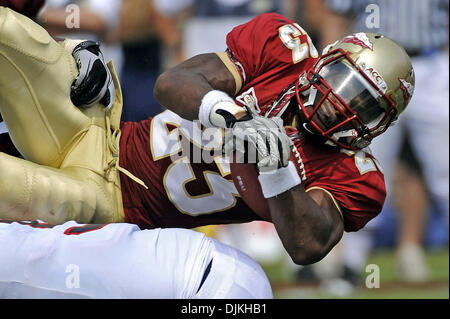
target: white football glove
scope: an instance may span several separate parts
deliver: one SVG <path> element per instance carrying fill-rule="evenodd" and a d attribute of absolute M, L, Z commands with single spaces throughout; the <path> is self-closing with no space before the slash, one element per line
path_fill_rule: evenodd
<path fill-rule="evenodd" d="M 271 198 L 276 196 L 289 190 L 297 185 L 301 184 L 301 179 L 297 172 L 295 165 L 290 159 L 291 147 L 295 147 L 293 143 L 286 133 L 283 124 L 283 120 L 278 117 L 267 118 L 259 115 L 255 112 L 251 112 L 252 119 L 243 121 L 236 121 L 232 127 L 225 132 L 225 139 L 224 150 L 225 154 L 230 155 L 236 150 L 241 153 L 246 153 L 246 162 L 252 162 L 251 159 L 256 159 L 257 169 L 259 174 L 258 177 L 264 197 Z"/>
<path fill-rule="evenodd" d="M 218 90 L 214 90 L 207 93 L 202 99 L 199 111 L 199 118 L 201 123 L 207 127 L 220 127 L 225 129 L 224 153 L 230 157 L 235 150 L 246 155 L 246 162 L 252 162 L 256 164 L 259 172 L 273 171 L 280 167 L 287 167 L 290 155 L 290 148 L 293 144 L 289 137 L 287 136 L 284 128 L 282 119 L 277 117 L 267 118 L 258 114 L 253 108 L 249 107 L 244 108 L 235 104 L 233 99 L 226 93 Z"/>
<path fill-rule="evenodd" d="M 73 104 L 81 108 L 86 108 L 91 106 L 96 103 L 100 102 L 106 107 L 110 108 L 114 100 L 115 88 L 111 74 L 105 62 L 98 43 L 93 41 L 83 41 L 75 47 L 72 54 L 77 64 L 79 74 L 73 83 L 71 89 L 71 99 Z"/>
<path fill-rule="evenodd" d="M 251 119 L 235 121 L 231 128 L 226 130 L 225 135 L 224 151 L 226 155 L 230 155 L 235 150 L 241 153 L 246 153 L 247 162 L 253 162 L 257 164 L 258 172 L 263 173 L 276 170 L 280 167 L 286 167 L 289 162 L 291 148 L 293 144 L 291 140 L 287 135 L 284 128 L 282 119 L 278 117 L 267 118 L 254 112 L 250 111 Z"/>

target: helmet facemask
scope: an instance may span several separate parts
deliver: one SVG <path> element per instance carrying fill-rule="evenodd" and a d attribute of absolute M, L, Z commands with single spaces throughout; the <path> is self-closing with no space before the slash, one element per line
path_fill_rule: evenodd
<path fill-rule="evenodd" d="M 377 86 L 357 64 L 352 60 L 347 52 L 340 48 L 331 51 L 321 57 L 309 71 L 299 78 L 296 87 L 296 97 L 307 129 L 320 134 L 328 140 L 328 144 L 336 145 L 351 150 L 357 150 L 368 146 L 374 137 L 384 132 L 396 118 L 398 113 L 394 103 L 385 93 L 385 89 Z"/>

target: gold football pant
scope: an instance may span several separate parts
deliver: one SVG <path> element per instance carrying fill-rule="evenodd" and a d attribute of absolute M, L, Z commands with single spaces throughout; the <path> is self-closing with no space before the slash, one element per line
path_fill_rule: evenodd
<path fill-rule="evenodd" d="M 8 128 L 12 140 L 25 159 L 19 159 L 0 153 L 0 218 L 12 220 L 40 219 L 53 224 L 59 224 L 69 220 L 74 220 L 80 223 L 99 223 L 124 221 L 118 166 L 118 147 L 120 116 L 122 105 L 122 98 L 118 81 L 112 65 L 108 65 L 113 74 L 116 87 L 115 101 L 111 111 L 99 104 L 85 110 L 75 107 L 70 101 L 70 86 L 78 73 L 76 64 L 71 54 L 74 44 L 67 40 L 61 43 L 55 42 L 46 31 L 31 20 L 4 7 L 0 7 L 0 112 Z"/>

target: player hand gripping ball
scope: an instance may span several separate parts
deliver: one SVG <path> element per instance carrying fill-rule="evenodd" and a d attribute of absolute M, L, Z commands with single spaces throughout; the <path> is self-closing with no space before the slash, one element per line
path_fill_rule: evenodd
<path fill-rule="evenodd" d="M 288 166 L 290 154 L 290 150 L 293 145 L 291 140 L 286 134 L 283 125 L 283 120 L 278 117 L 267 118 L 252 111 L 248 108 L 247 110 L 252 118 L 250 119 L 233 123 L 232 127 L 226 131 L 224 147 L 225 154 L 229 155 L 235 151 L 242 154 L 246 152 L 246 161 L 255 163 L 259 173 L 274 171 L 281 167 Z"/>
<path fill-rule="evenodd" d="M 230 165 L 233 182 L 244 202 L 257 214 L 265 220 L 271 221 L 269 206 L 267 199 L 278 195 L 301 183 L 299 175 L 299 168 L 292 152 L 295 148 L 294 144 L 285 132 L 282 119 L 278 117 L 266 118 L 247 108 L 249 114 L 252 118 L 242 121 L 236 121 L 225 134 L 224 152 L 230 156 Z"/>

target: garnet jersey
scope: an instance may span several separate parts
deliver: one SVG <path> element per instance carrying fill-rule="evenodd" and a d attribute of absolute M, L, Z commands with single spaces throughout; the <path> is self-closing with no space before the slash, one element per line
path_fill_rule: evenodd
<path fill-rule="evenodd" d="M 231 179 L 229 164 L 221 155 L 221 140 L 213 137 L 222 134 L 222 130 L 212 128 L 202 131 L 197 123 L 185 120 L 172 112 L 166 111 L 140 123 L 128 122 L 122 123 L 122 136 L 120 146 L 120 165 L 142 180 L 149 188 L 148 190 L 124 175 L 121 176 L 122 192 L 126 222 L 138 224 L 141 228 L 164 227 L 193 227 L 212 224 L 239 223 L 262 219 L 252 212 L 240 197 Z M 317 188 L 327 191 L 334 199 L 343 216 L 346 231 L 354 231 L 359 229 L 380 212 L 385 198 L 384 178 L 374 158 L 369 154 L 362 151 L 356 152 L 344 152 L 334 147 L 318 144 L 291 127 L 286 130 L 298 148 L 299 160 L 304 164 L 303 184 L 306 190 Z"/>
<path fill-rule="evenodd" d="M 261 14 L 245 24 L 235 27 L 226 37 L 227 46 L 226 55 L 218 53 L 235 78 L 237 87 L 236 102 L 242 105 L 254 106 L 256 110 L 267 116 L 273 116 L 285 111 L 291 97 L 295 95 L 294 85 L 299 76 L 314 65 L 318 57 L 318 53 L 307 33 L 296 23 L 276 13 Z"/>
<path fill-rule="evenodd" d="M 221 160 L 221 145 L 207 145 L 207 142 L 201 140 L 199 127 L 192 122 L 183 119 L 171 111 L 166 111 L 139 123 L 131 122 L 122 123 L 121 129 L 120 152 L 120 165 L 142 180 L 149 188 L 148 190 L 124 175 L 121 175 L 122 195 L 126 222 L 138 224 L 141 228 L 162 227 L 194 227 L 202 225 L 213 224 L 245 222 L 260 219 L 257 215 L 252 212 L 239 197 L 238 192 L 231 180 L 229 164 Z M 209 149 L 216 149 L 216 155 L 211 156 Z M 222 130 L 210 129 L 221 134 Z"/>

